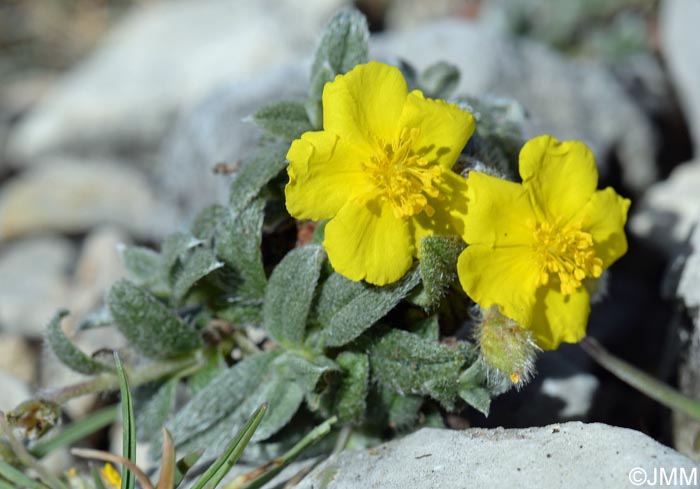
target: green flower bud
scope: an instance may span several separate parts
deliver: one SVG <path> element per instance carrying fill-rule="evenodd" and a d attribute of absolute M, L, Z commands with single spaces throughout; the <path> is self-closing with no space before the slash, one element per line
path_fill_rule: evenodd
<path fill-rule="evenodd" d="M 481 319 L 475 331 L 475 338 L 480 349 L 480 356 L 487 368 L 488 380 L 491 384 L 513 386 L 519 389 L 529 381 L 535 372 L 535 362 L 538 351 L 540 350 L 534 341 L 531 333 L 516 322 L 501 314 L 496 306 L 489 309 L 481 311 Z"/>

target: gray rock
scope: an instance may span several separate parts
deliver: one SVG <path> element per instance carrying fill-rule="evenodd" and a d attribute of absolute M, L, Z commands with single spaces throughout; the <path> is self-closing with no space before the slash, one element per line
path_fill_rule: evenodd
<path fill-rule="evenodd" d="M 698 199 L 698 203 L 697 215 L 694 224 L 694 230 L 689 242 L 691 251 L 685 262 L 680 278 L 677 291 L 677 296 L 682 299 L 686 307 L 693 311 L 698 312 L 697 320 L 700 324 L 700 199 Z M 698 176 L 700 174 L 700 165 L 697 169 Z M 700 175 L 697 182 L 700 183 Z"/>
<path fill-rule="evenodd" d="M 330 458 L 319 466 L 296 487 L 301 489 L 336 488 L 461 488 L 547 489 L 558 488 L 576 489 L 633 487 L 629 480 L 638 483 L 659 482 L 662 470 L 670 474 L 674 469 L 677 483 L 674 487 L 696 487 L 697 468 L 689 459 L 636 431 L 599 424 L 570 423 L 515 430 L 493 429 L 470 429 L 463 431 L 424 429 L 405 437 L 370 450 L 343 452 Z M 680 475 L 690 477 L 692 485 Z"/>
<path fill-rule="evenodd" d="M 139 237 L 146 238 L 160 237 L 174 229 L 176 219 L 165 203 L 158 199 L 144 175 L 123 162 L 109 161 L 62 159 L 54 159 L 45 164 L 30 169 L 7 183 L 0 194 L 0 241 L 32 234 L 51 232 L 80 233 L 102 224 L 111 223 Z"/>
<path fill-rule="evenodd" d="M 25 338 L 17 334 L 12 334 L 0 333 L 0 370 L 4 371 L 12 375 L 18 379 L 30 385 L 36 381 L 37 371 L 37 356 Z"/>
<path fill-rule="evenodd" d="M 6 412 L 11 410 L 22 402 L 31 398 L 31 390 L 27 383 L 10 373 L 0 369 L 0 391 L 2 394 L 0 397 L 0 411 Z"/>
<path fill-rule="evenodd" d="M 344 0 L 263 0 L 252 2 L 244 0 L 181 0 L 170 2 L 148 2 L 138 5 L 105 40 L 94 53 L 69 73 L 19 125 L 10 137 L 8 151 L 16 161 L 33 163 L 39 155 L 60 152 L 89 152 L 101 154 L 134 153 L 138 148 L 156 150 L 161 138 L 171 126 L 177 111 L 190 105 L 221 83 L 240 81 L 271 66 L 310 51 L 321 27 L 337 8 L 348 3 Z"/>
<path fill-rule="evenodd" d="M 689 238 L 694 225 L 700 220 L 700 195 L 697 190 L 700 186 L 700 161 L 696 160 L 677 166 L 668 179 L 655 184 L 647 191 L 634 214 L 630 217 L 629 230 L 638 237 L 644 239 L 669 256 L 676 254 Z"/>
<path fill-rule="evenodd" d="M 74 246 L 67 240 L 51 237 L 17 241 L 0 248 L 0 324 L 0 330 L 28 337 L 39 337 L 43 334 L 45 326 L 58 308 L 67 304 L 70 292 L 68 272 L 75 256 Z"/>
<path fill-rule="evenodd" d="M 245 120 L 263 106 L 276 100 L 305 97 L 308 67 L 304 65 L 288 65 L 272 69 L 249 81 L 225 84 L 207 97 L 193 110 L 183 116 L 164 145 L 160 162 L 155 169 L 156 179 L 162 186 L 164 194 L 170 196 L 182 212 L 184 220 L 189 219 L 206 206 L 211 204 L 225 202 L 228 197 L 229 178 L 214 173 L 212 169 L 215 164 L 222 162 L 234 164 L 247 154 L 258 142 L 262 133 L 254 124 Z"/>
<path fill-rule="evenodd" d="M 681 105 L 688 120 L 689 126 L 695 149 L 695 155 L 700 154 L 700 63 L 698 63 L 697 50 L 700 45 L 700 32 L 697 27 L 700 23 L 700 2 L 693 0 L 667 0 L 662 3 L 660 20 L 661 44 L 665 60 L 673 82 L 681 99 Z"/>
<path fill-rule="evenodd" d="M 654 159 L 656 145 L 653 128 L 646 115 L 626 93 L 623 86 L 613 77 L 603 65 L 595 62 L 570 60 L 541 44 L 530 41 L 509 39 L 492 27 L 483 23 L 453 20 L 431 22 L 415 29 L 387 34 L 376 38 L 371 50 L 372 57 L 394 59 L 402 57 L 421 69 L 441 59 L 457 66 L 462 74 L 456 93 L 475 95 L 492 94 L 513 97 L 532 113 L 533 124 L 526 129 L 526 136 L 531 137 L 545 132 L 563 140 L 577 139 L 585 141 L 594 151 L 602 176 L 608 176 L 612 170 L 605 165 L 610 153 L 615 153 L 621 165 L 623 181 L 632 189 L 643 190 L 656 179 L 656 169 Z"/>
<path fill-rule="evenodd" d="M 679 389 L 685 394 L 695 399 L 700 398 L 700 215 L 695 222 L 695 228 L 689 243 L 690 251 L 685 259 L 676 290 L 676 297 L 681 300 L 687 309 L 692 320 L 692 327 L 688 336 L 683 330 L 681 336 L 685 337 L 684 352 L 678 374 Z M 674 443 L 679 451 L 700 462 L 700 448 L 697 443 L 700 438 L 700 421 L 678 412 L 673 412 L 673 425 Z"/>
<path fill-rule="evenodd" d="M 111 285 L 127 275 L 117 249 L 119 245 L 128 243 L 128 239 L 120 230 L 110 227 L 101 227 L 92 232 L 85 240 L 75 268 L 71 290 L 70 310 L 78 316 L 83 316 L 97 308 Z"/>

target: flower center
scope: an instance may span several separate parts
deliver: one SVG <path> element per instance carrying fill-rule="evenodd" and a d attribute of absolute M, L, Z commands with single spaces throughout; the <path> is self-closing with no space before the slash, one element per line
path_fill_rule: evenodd
<path fill-rule="evenodd" d="M 413 151 L 412 147 L 420 132 L 418 128 L 404 128 L 397 140 L 390 143 L 380 140 L 378 151 L 364 164 L 379 192 L 382 201 L 391 203 L 395 218 L 405 218 L 425 211 L 428 216 L 432 216 L 435 210 L 428 204 L 428 197 L 439 198 L 439 186 L 442 181 L 441 176 L 441 168 Z"/>
<path fill-rule="evenodd" d="M 602 272 L 602 260 L 596 257 L 591 234 L 581 231 L 581 224 L 571 224 L 561 227 L 558 220 L 555 224 L 538 222 L 535 226 L 534 233 L 535 242 L 533 247 L 540 263 L 540 274 L 538 278 L 538 285 L 544 285 L 548 283 L 550 274 L 557 274 L 560 281 L 561 293 L 567 295 L 573 293 L 587 277 L 599 277 Z"/>

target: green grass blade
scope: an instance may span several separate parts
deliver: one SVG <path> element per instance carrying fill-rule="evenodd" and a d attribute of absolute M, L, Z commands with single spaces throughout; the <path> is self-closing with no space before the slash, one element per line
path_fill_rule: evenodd
<path fill-rule="evenodd" d="M 135 463 L 136 457 L 136 442 L 135 423 L 132 400 L 128 382 L 122 363 L 116 350 L 114 356 L 119 381 L 122 404 L 123 434 L 123 458 L 131 461 Z M 125 467 L 122 467 L 122 480 L 121 489 L 135 489 L 135 475 Z"/>
<path fill-rule="evenodd" d="M 118 406 L 109 406 L 98 411 L 79 421 L 74 422 L 60 430 L 58 433 L 38 442 L 31 447 L 30 453 L 37 458 L 41 458 L 47 455 L 57 448 L 69 445 L 84 438 L 109 425 L 116 420 L 118 413 Z"/>
<path fill-rule="evenodd" d="M 98 470 L 94 467 L 92 467 L 91 470 L 92 475 L 94 484 L 95 485 L 95 489 L 105 489 L 103 482 Z"/>
<path fill-rule="evenodd" d="M 174 487 L 177 488 L 183 480 L 187 473 L 196 462 L 202 457 L 203 451 L 197 451 L 189 454 L 177 461 L 176 466 L 174 483 Z"/>
<path fill-rule="evenodd" d="M 271 480 L 296 459 L 305 450 L 319 441 L 330 433 L 332 425 L 337 422 L 337 417 L 332 417 L 316 427 L 288 451 L 280 457 L 272 461 L 269 465 L 270 468 L 258 476 L 244 484 L 242 489 L 257 489 L 261 487 Z M 236 486 L 232 484 L 229 486 L 225 486 L 224 489 L 231 489 Z"/>
<path fill-rule="evenodd" d="M 15 485 L 9 487 L 23 487 L 29 489 L 46 489 L 48 487 L 31 479 L 19 470 L 3 461 L 0 461 L 0 477 L 4 478 Z"/>
<path fill-rule="evenodd" d="M 256 410 L 248 421 L 232 441 L 224 452 L 195 483 L 191 489 L 214 489 L 230 470 L 238 459 L 261 422 L 268 408 L 268 404 L 266 402 Z"/>

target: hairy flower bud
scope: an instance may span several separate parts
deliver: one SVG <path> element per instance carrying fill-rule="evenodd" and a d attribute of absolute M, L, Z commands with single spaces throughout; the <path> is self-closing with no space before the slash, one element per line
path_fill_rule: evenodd
<path fill-rule="evenodd" d="M 531 333 L 516 322 L 501 314 L 496 306 L 481 311 L 481 318 L 475 332 L 475 338 L 479 347 L 482 360 L 487 367 L 488 381 L 493 384 L 514 386 L 519 389 L 530 380 L 535 370 L 534 364 L 539 349 L 534 341 Z"/>

